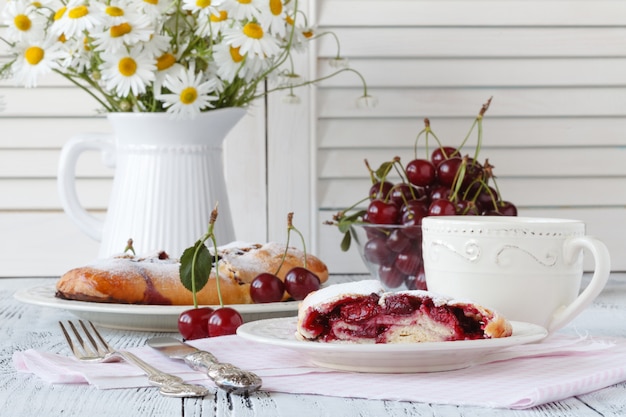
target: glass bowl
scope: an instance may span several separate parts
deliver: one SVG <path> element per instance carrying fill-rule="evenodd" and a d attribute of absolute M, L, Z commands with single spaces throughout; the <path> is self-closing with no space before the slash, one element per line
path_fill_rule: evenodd
<path fill-rule="evenodd" d="M 372 275 L 379 280 L 387 291 L 426 289 L 426 285 L 422 253 L 422 233 L 421 226 L 387 225 L 360 223 L 351 225 L 352 241 L 357 247 L 362 260 Z"/>

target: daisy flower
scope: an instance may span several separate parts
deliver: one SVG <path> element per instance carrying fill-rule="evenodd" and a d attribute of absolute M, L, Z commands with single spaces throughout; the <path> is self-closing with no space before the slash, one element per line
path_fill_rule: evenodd
<path fill-rule="evenodd" d="M 195 74 L 195 65 L 191 64 L 189 69 L 178 72 L 176 75 L 171 75 L 166 78 L 164 86 L 171 91 L 171 94 L 162 94 L 159 98 L 167 109 L 167 112 L 182 118 L 187 117 L 192 118 L 204 109 L 212 107 L 211 101 L 215 101 L 218 97 L 211 94 L 215 89 L 215 80 L 211 79 L 204 82 L 202 73 Z"/>
<path fill-rule="evenodd" d="M 18 0 L 14 0 L 8 2 L 3 10 L 2 16 L 2 20 L 7 26 L 7 39 L 10 41 L 23 41 L 27 39 L 43 38 L 46 21 L 46 17 L 42 15 L 40 10 L 31 3 L 26 1 Z"/>
<path fill-rule="evenodd" d="M 287 34 L 286 9 L 282 0 L 269 0 L 262 6 L 262 13 L 259 19 L 259 21 L 262 27 L 267 28 L 267 31 L 272 34 L 284 38 Z"/>
<path fill-rule="evenodd" d="M 118 25 L 137 18 L 140 14 L 137 8 L 137 6 L 129 1 L 122 0 L 120 1 L 115 1 L 103 3 L 99 2 L 94 2 L 93 4 L 98 10 L 100 15 L 103 16 L 103 21 L 108 27 Z"/>
<path fill-rule="evenodd" d="M 229 19 L 228 13 L 224 10 L 218 10 L 218 12 L 214 14 L 210 14 L 207 19 L 198 19 L 198 26 L 195 32 L 196 35 L 200 37 L 207 37 L 215 40 L 219 39 L 219 37 L 224 28 L 230 27 L 231 23 Z"/>
<path fill-rule="evenodd" d="M 61 48 L 64 52 L 64 56 L 59 61 L 60 66 L 65 69 L 70 73 L 82 73 L 91 67 L 91 56 L 92 52 L 86 37 L 80 38 L 74 37 L 63 41 Z"/>
<path fill-rule="evenodd" d="M 170 12 L 170 7 L 172 12 L 176 8 L 176 3 L 168 0 L 139 0 L 139 10 L 143 12 L 152 18 L 161 19 Z"/>
<path fill-rule="evenodd" d="M 126 46 L 132 46 L 141 42 L 145 42 L 149 40 L 154 31 L 151 20 L 147 15 L 128 15 L 128 19 L 118 24 L 111 26 L 100 32 L 92 32 L 91 35 L 94 39 L 94 44 L 97 50 L 114 52 Z"/>
<path fill-rule="evenodd" d="M 210 15 L 219 15 L 221 11 L 217 8 L 220 6 L 221 0 L 183 0 L 182 5 L 182 9 L 190 11 L 195 14 L 201 19 L 206 19 L 210 17 Z"/>
<path fill-rule="evenodd" d="M 172 37 L 167 35 L 154 34 L 156 35 L 151 36 L 147 42 L 142 42 L 142 47 L 144 51 L 154 57 L 159 56 L 170 49 L 171 45 Z M 185 49 L 181 47 L 180 50 Z"/>
<path fill-rule="evenodd" d="M 185 68 L 182 64 L 178 62 L 179 56 L 171 51 L 165 51 L 160 55 L 155 57 L 156 63 L 156 71 L 153 91 L 155 95 L 161 94 L 162 86 L 167 76 L 176 74 L 184 70 Z"/>
<path fill-rule="evenodd" d="M 112 53 L 103 53 L 102 57 L 104 61 L 101 66 L 102 76 L 102 81 L 106 89 L 116 94 L 120 97 L 126 97 L 132 92 L 133 96 L 145 93 L 147 85 L 154 81 L 155 75 L 156 65 L 153 58 L 144 52 L 138 46 L 127 51 L 122 50 Z"/>
<path fill-rule="evenodd" d="M 214 58 L 217 69 L 217 75 L 222 79 L 230 83 L 237 77 L 244 78 L 247 71 L 245 64 L 246 60 L 239 52 L 240 49 L 226 44 L 217 44 L 214 48 Z"/>
<path fill-rule="evenodd" d="M 60 49 L 60 44 L 54 40 L 32 41 L 29 40 L 19 45 L 17 51 L 17 56 L 15 62 L 12 67 L 14 81 L 19 85 L 23 85 L 26 87 L 35 87 L 39 76 L 47 74 L 59 67 L 57 60 L 63 56 L 63 52 Z"/>
<path fill-rule="evenodd" d="M 228 14 L 232 18 L 236 20 L 250 20 L 259 18 L 261 14 L 260 9 L 262 6 L 261 0 L 222 0 L 221 6 Z"/>
<path fill-rule="evenodd" d="M 277 39 L 268 34 L 260 24 L 253 21 L 249 21 L 244 25 L 226 29 L 224 33 L 224 40 L 231 46 L 240 48 L 240 54 L 244 55 L 251 53 L 263 58 L 272 57 L 280 53 L 281 49 Z"/>
<path fill-rule="evenodd" d="M 91 7 L 85 0 L 70 0 L 67 4 L 63 6 L 55 12 L 54 19 L 51 29 L 54 34 L 69 37 L 82 34 L 85 30 L 88 32 L 98 27 L 103 25 L 103 18 L 100 16 L 95 7 Z"/>

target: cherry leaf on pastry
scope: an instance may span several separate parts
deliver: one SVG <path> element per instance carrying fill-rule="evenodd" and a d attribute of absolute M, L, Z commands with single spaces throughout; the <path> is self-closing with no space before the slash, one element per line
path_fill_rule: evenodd
<path fill-rule="evenodd" d="M 203 242 L 200 240 L 193 246 L 186 249 L 183 253 L 180 260 L 180 266 L 179 271 L 181 283 L 189 290 L 193 293 L 201 290 L 208 282 L 211 270 L 213 266 L 214 257 L 210 252 Z M 194 256 L 196 257 L 194 268 Z"/>

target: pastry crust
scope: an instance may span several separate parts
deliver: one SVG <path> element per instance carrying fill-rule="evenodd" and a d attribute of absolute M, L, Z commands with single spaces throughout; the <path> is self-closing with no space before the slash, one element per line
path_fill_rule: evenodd
<path fill-rule="evenodd" d="M 193 294 L 181 284 L 179 276 L 179 261 L 162 253 L 145 257 L 138 257 L 126 254 L 106 259 L 98 260 L 89 265 L 70 270 L 59 279 L 56 286 L 56 296 L 65 299 L 95 302 L 112 303 L 172 305 L 193 305 Z M 218 249 L 221 293 L 224 304 L 249 304 L 253 302 L 250 296 L 250 282 L 259 274 L 264 272 L 275 273 L 280 265 L 285 249 L 285 245 L 273 243 L 262 244 L 234 244 Z M 203 289 L 197 293 L 198 303 L 202 305 L 219 305 L 215 269 L 212 269 L 209 280 Z M 281 280 L 292 267 L 304 265 L 304 253 L 296 248 L 289 248 L 286 259 L 277 274 Z M 317 257 L 307 254 L 307 268 L 317 275 L 322 283 L 328 279 L 328 271 L 326 265 Z"/>
<path fill-rule="evenodd" d="M 478 304 L 467 301 L 461 301 L 426 291 L 419 290 L 394 292 L 385 292 L 379 281 L 368 280 L 330 286 L 308 295 L 299 306 L 296 337 L 302 340 L 322 342 L 377 343 L 407 343 L 430 342 L 508 337 L 512 334 L 512 327 L 508 320 L 496 312 Z"/>

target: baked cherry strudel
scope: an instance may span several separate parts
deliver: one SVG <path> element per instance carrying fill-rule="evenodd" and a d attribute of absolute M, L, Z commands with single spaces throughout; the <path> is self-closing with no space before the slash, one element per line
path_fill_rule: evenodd
<path fill-rule="evenodd" d="M 512 328 L 510 322 L 496 312 L 475 303 L 455 300 L 451 298 L 420 290 L 395 292 L 385 292 L 379 281 L 367 280 L 329 286 L 308 295 L 299 306 L 297 330 L 296 336 L 300 339 L 321 342 L 380 343 L 408 343 L 483 339 L 506 337 L 512 335 Z"/>

